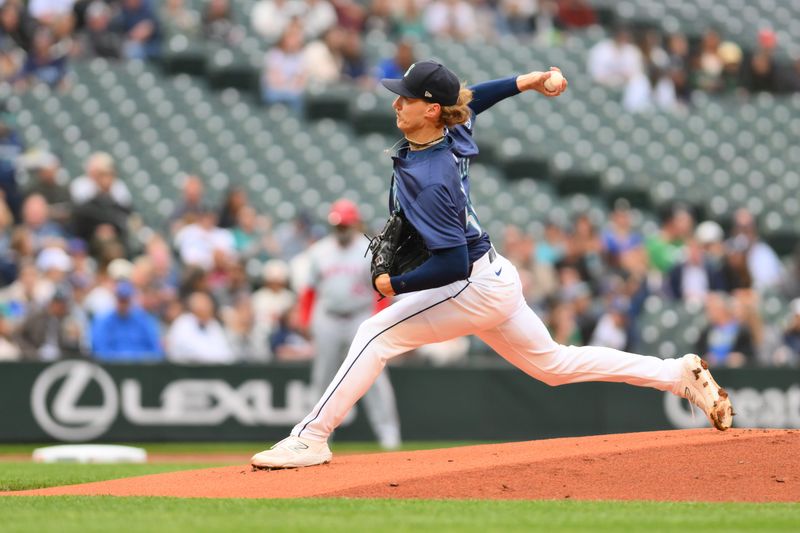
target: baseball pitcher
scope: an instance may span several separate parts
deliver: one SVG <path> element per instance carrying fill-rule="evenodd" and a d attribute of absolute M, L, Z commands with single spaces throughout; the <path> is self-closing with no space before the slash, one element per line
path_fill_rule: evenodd
<path fill-rule="evenodd" d="M 366 320 L 358 329 L 343 365 L 310 413 L 292 431 L 290 436 L 250 460 L 254 467 L 277 468 L 309 466 L 329 462 L 332 456 L 326 440 L 356 401 L 365 394 L 391 358 L 422 345 L 474 333 L 517 368 L 550 385 L 595 381 L 621 382 L 675 393 L 700 407 L 717 429 L 724 430 L 731 426 L 733 410 L 727 393 L 714 381 L 705 363 L 694 353 L 675 359 L 660 359 L 597 346 L 567 346 L 556 343 L 541 320 L 525 302 L 518 273 L 512 263 L 496 253 L 473 208 L 469 196 L 469 166 L 479 151 L 472 135 L 477 115 L 501 100 L 531 89 L 552 98 L 566 90 L 567 82 L 556 68 L 463 87 L 454 73 L 436 61 L 428 60 L 414 63 L 401 79 L 383 79 L 383 86 L 398 95 L 393 103 L 397 126 L 406 138 L 393 157 L 393 173 L 389 197 L 390 219 L 380 236 L 372 244 L 372 283 L 382 295 L 409 293 L 405 298 Z"/>

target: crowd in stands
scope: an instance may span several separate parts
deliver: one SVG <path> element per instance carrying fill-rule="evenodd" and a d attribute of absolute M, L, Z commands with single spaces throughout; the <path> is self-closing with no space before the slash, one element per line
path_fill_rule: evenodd
<path fill-rule="evenodd" d="M 758 48 L 748 53 L 733 41 L 722 41 L 718 31 L 709 28 L 695 44 L 686 35 L 679 33 L 664 35 L 655 29 L 640 30 L 637 37 L 626 27 L 616 29 L 611 37 L 599 42 L 591 49 L 588 59 L 588 68 L 593 80 L 601 85 L 622 91 L 622 102 L 625 109 L 631 112 L 641 112 L 655 109 L 672 110 L 679 106 L 688 104 L 693 90 L 719 95 L 743 95 L 760 92 L 787 93 L 800 91 L 800 59 L 792 64 L 785 64 L 776 60 L 777 39 L 773 31 L 766 29 L 759 31 Z"/>
<path fill-rule="evenodd" d="M 415 58 L 410 44 L 419 40 L 435 38 L 488 41 L 508 34 L 558 46 L 571 32 L 602 22 L 588 0 L 415 0 L 357 2 L 353 0 L 257 0 L 246 17 L 236 13 L 230 0 L 206 0 L 192 8 L 182 0 L 39 0 L 7 0 L 0 8 L 0 78 L 23 88 L 35 80 L 57 87 L 68 86 L 68 63 L 76 58 L 145 59 L 157 58 L 166 39 L 177 33 L 225 47 L 236 47 L 250 34 L 258 36 L 265 51 L 261 76 L 262 98 L 267 103 L 282 102 L 301 109 L 304 91 L 312 84 L 352 83 L 365 88 L 374 87 L 378 78 L 402 74 Z M 698 40 L 679 33 L 665 35 L 655 29 L 633 31 L 620 26 L 610 38 L 595 45 L 588 59 L 588 69 L 595 82 L 624 91 L 623 102 L 627 110 L 668 109 L 686 103 L 694 89 L 715 93 L 740 92 L 791 92 L 800 90 L 800 59 L 789 65 L 776 61 L 777 36 L 768 27 L 760 31 L 758 48 L 748 52 L 732 41 L 722 41 L 718 32 L 710 28 Z M 396 55 L 373 65 L 367 60 L 363 42 L 365 32 L 379 29 L 401 44 Z"/>
<path fill-rule="evenodd" d="M 231 189 L 220 206 L 209 206 L 201 177 L 185 175 L 181 198 L 164 233 L 136 231 L 141 224 L 131 204 L 131 196 L 109 153 L 93 153 L 86 161 L 84 176 L 68 177 L 54 154 L 35 152 L 19 158 L 29 174 L 27 189 L 16 192 L 20 201 L 17 219 L 5 199 L 0 205 L 0 359 L 50 361 L 64 357 L 85 356 L 101 361 L 170 361 L 178 363 L 216 363 L 284 361 L 313 358 L 313 340 L 299 315 L 297 296 L 307 283 L 308 247 L 328 232 L 325 225 L 304 214 L 274 227 L 268 215 L 256 212 L 242 189 Z M 599 344 L 627 350 L 636 349 L 645 300 L 653 294 L 706 312 L 705 326 L 695 349 L 716 365 L 800 364 L 800 248 L 787 267 L 759 236 L 756 219 L 745 209 L 736 210 L 729 232 L 711 220 L 696 224 L 691 209 L 678 205 L 665 214 L 657 233 L 642 234 L 633 223 L 631 206 L 619 199 L 607 219 L 596 224 L 587 216 L 578 216 L 570 227 L 548 223 L 541 235 L 532 236 L 511 225 L 494 237 L 497 248 L 519 268 L 526 300 L 543 317 L 557 341 L 567 344 Z M 761 310 L 764 297 L 772 294 L 794 299 L 782 323 L 765 323 Z M 451 360 L 453 355 L 443 348 L 434 358 Z M 452 347 L 463 354 L 466 348 L 459 344 Z"/>
<path fill-rule="evenodd" d="M 800 306 L 800 246 L 795 253 L 792 266 L 785 266 L 770 246 L 760 238 L 755 218 L 744 208 L 737 210 L 728 233 L 713 220 L 696 223 L 692 210 L 678 204 L 664 214 L 658 232 L 643 234 L 632 224 L 631 209 L 626 200 L 618 200 L 605 223 L 598 227 L 586 216 L 578 216 L 571 228 L 550 224 L 538 240 L 514 227 L 507 228 L 504 238 L 504 252 L 520 271 L 527 302 L 545 318 L 555 338 L 563 344 L 599 344 L 630 351 L 636 349 L 640 333 L 638 325 L 647 297 L 654 295 L 690 308 L 705 311 L 705 325 L 696 342 L 695 349 L 713 364 L 731 366 L 770 364 L 798 364 L 800 353 L 796 352 Z M 793 299 L 784 323 L 770 323 L 764 320 L 762 310 L 764 296 L 777 294 Z"/>
<path fill-rule="evenodd" d="M 23 89 L 32 83 L 39 82 L 62 89 L 68 86 L 68 65 L 73 59 L 100 57 L 111 59 L 152 59 L 159 56 L 163 36 L 158 16 L 150 0 L 120 0 L 116 2 L 106 2 L 99 0 L 31 0 L 26 3 L 19 0 L 7 0 L 0 8 L 0 79 L 10 82 Z"/>
<path fill-rule="evenodd" d="M 166 228 L 146 232 L 112 155 L 98 151 L 87 158 L 83 176 L 68 176 L 56 154 L 26 149 L 9 113 L 0 112 L 0 360 L 50 361 L 65 357 L 88 357 L 101 361 L 169 361 L 180 363 L 263 362 L 312 358 L 314 342 L 298 314 L 297 295 L 305 283 L 306 249 L 328 230 L 307 214 L 278 225 L 250 205 L 245 190 L 231 189 L 221 206 L 208 205 L 202 176 L 184 175 L 183 195 Z M 166 37 L 179 32 L 234 47 L 252 30 L 269 44 L 264 61 L 262 96 L 266 102 L 282 102 L 299 109 L 308 84 L 348 81 L 371 88 L 380 77 L 399 77 L 415 59 L 413 41 L 433 36 L 460 40 L 510 34 L 556 44 L 565 32 L 598 23 L 586 0 L 415 1 L 374 0 L 366 5 L 348 0 L 258 0 L 247 21 L 235 20 L 229 0 L 209 0 L 200 13 L 186 7 L 183 0 L 166 0 L 157 6 L 149 0 L 30 0 L 7 0 L 0 8 L 0 78 L 22 89 L 37 81 L 68 90 L 68 62 L 81 58 L 142 59 L 156 57 Z M 617 201 L 606 222 L 579 215 L 568 228 L 551 222 L 535 237 L 513 226 L 493 237 L 496 245 L 520 270 L 527 302 L 540 313 L 559 343 L 597 344 L 635 350 L 644 303 L 650 294 L 705 309 L 706 320 L 695 349 L 716 365 L 800 364 L 800 249 L 786 266 L 759 236 L 756 219 L 744 209 L 737 211 L 727 232 L 713 221 L 697 221 L 692 210 L 678 205 L 664 215 L 658 233 L 642 234 L 634 224 L 629 204 Z M 710 29 L 696 46 L 685 36 L 646 31 L 635 39 L 630 31 L 620 28 L 611 39 L 598 43 L 589 56 L 588 70 L 597 82 L 623 91 L 625 107 L 632 111 L 675 106 L 697 89 L 712 93 L 800 90 L 800 64 L 780 70 L 773 57 L 774 35 L 764 31 L 759 49 L 748 54 Z M 381 29 L 398 40 L 397 53 L 371 66 L 365 58 L 362 35 L 370 29 Z M 781 323 L 765 323 L 760 310 L 764 297 L 775 292 L 793 301 Z M 16 176 L 28 172 L 27 188 L 18 190 Z"/>
<path fill-rule="evenodd" d="M 281 344 L 305 339 L 306 332 L 295 333 L 295 292 L 290 289 L 289 261 L 304 252 L 326 229 L 304 217 L 273 229 L 268 218 L 257 213 L 242 190 L 232 189 L 220 208 L 207 204 L 203 181 L 197 176 L 185 176 L 182 198 L 164 234 L 153 232 L 144 240 L 136 230 L 141 223 L 132 208 L 130 191 L 118 176 L 115 161 L 108 153 L 93 153 L 86 161 L 84 176 L 68 177 L 55 155 L 36 151 L 18 159 L 30 176 L 26 190 L 16 192 L 20 200 L 18 219 L 4 198 L 0 206 L 0 358 L 49 361 L 62 357 L 89 356 L 101 361 L 158 361 L 224 363 L 239 361 L 263 362 L 289 353 Z M 255 277 L 246 268 L 254 261 L 263 266 Z"/>
<path fill-rule="evenodd" d="M 588 2 L 581 0 L 544 1 L 514 0 L 495 2 L 468 2 L 463 0 L 390 2 L 377 0 L 367 10 L 350 1 L 312 2 L 262 0 L 255 5 L 251 20 L 254 30 L 266 39 L 274 39 L 276 44 L 266 55 L 263 72 L 263 98 L 266 103 L 283 102 L 300 109 L 304 90 L 311 84 L 327 84 L 345 81 L 369 88 L 380 78 L 401 75 L 414 60 L 412 44 L 414 40 L 437 37 L 458 40 L 480 39 L 489 41 L 500 35 L 512 35 L 556 45 L 571 31 L 596 24 L 598 20 Z M 588 58 L 588 72 L 597 83 L 623 92 L 622 101 L 625 108 L 634 113 L 657 108 L 669 110 L 689 103 L 692 92 L 698 90 L 713 93 L 800 92 L 800 59 L 793 64 L 784 64 L 775 60 L 777 41 L 775 33 L 766 28 L 759 33 L 759 48 L 748 53 L 733 41 L 722 42 L 717 31 L 711 28 L 697 42 L 680 33 L 665 35 L 655 29 L 636 30 L 619 26 L 610 38 L 594 45 Z M 375 68 L 368 65 L 361 41 L 363 31 L 377 27 L 400 42 L 396 57 L 386 58 Z"/>

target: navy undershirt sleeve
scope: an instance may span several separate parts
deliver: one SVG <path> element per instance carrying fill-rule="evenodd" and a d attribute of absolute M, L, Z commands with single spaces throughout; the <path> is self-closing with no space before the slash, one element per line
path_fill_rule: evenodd
<path fill-rule="evenodd" d="M 433 251 L 431 257 L 421 265 L 412 271 L 390 278 L 392 288 L 396 294 L 400 294 L 443 286 L 469 277 L 469 260 L 467 244 L 461 246 Z"/>
<path fill-rule="evenodd" d="M 488 109 L 503 99 L 516 95 L 520 93 L 516 81 L 516 76 L 500 79 L 485 82 L 469 87 L 473 92 L 473 98 L 469 105 L 476 115 Z"/>

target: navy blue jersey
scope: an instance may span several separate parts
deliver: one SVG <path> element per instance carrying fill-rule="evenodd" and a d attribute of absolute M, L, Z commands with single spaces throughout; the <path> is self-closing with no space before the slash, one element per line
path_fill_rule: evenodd
<path fill-rule="evenodd" d="M 391 213 L 401 211 L 420 234 L 429 250 L 433 251 L 467 245 L 470 262 L 474 262 L 486 253 L 491 245 L 488 234 L 482 229 L 471 203 L 469 195 L 469 161 L 478 154 L 478 148 L 472 136 L 474 116 L 466 123 L 447 130 L 443 141 L 425 150 L 411 151 L 406 141 L 393 158 L 394 169 L 389 204 Z"/>

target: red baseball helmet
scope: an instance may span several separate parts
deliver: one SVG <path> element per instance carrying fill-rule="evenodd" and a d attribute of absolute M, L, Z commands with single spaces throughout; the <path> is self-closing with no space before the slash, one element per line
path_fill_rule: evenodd
<path fill-rule="evenodd" d="M 332 204 L 328 217 L 329 224 L 336 226 L 349 226 L 359 223 L 361 219 L 357 205 L 351 201 L 346 199 L 340 199 Z"/>

